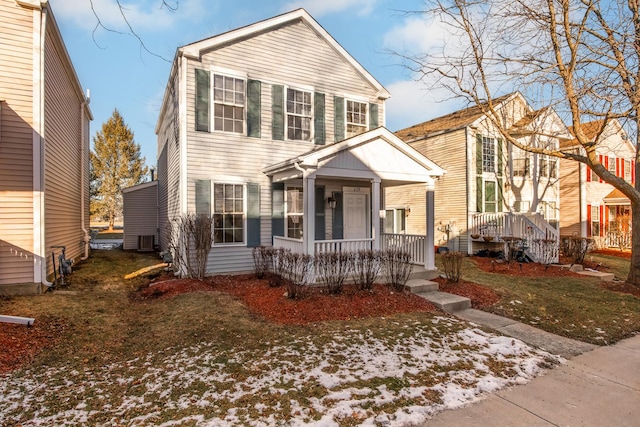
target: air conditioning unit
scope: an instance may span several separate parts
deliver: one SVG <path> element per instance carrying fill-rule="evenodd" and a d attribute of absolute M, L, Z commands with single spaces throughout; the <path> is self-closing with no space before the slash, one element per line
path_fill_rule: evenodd
<path fill-rule="evenodd" d="M 154 249 L 154 244 L 155 236 L 153 235 L 141 235 L 139 236 L 138 237 L 138 251 L 140 252 L 153 251 Z"/>

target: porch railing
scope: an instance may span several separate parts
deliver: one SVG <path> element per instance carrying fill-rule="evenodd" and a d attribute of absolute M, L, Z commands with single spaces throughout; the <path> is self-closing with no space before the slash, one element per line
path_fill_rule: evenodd
<path fill-rule="evenodd" d="M 408 252 L 411 256 L 411 262 L 414 264 L 424 265 L 425 261 L 425 253 L 426 235 L 395 234 L 389 234 L 383 233 L 381 236 L 381 250 L 392 249 L 400 249 Z"/>
<path fill-rule="evenodd" d="M 370 238 L 364 239 L 353 239 L 331 240 L 323 240 L 315 241 L 314 246 L 314 252 L 317 253 L 346 252 L 356 252 L 362 250 L 368 250 L 372 249 L 374 239 Z"/>
<path fill-rule="evenodd" d="M 273 246 L 276 248 L 281 248 L 290 250 L 294 253 L 303 253 L 304 251 L 303 240 L 285 237 L 277 236 L 273 236 L 274 241 Z"/>

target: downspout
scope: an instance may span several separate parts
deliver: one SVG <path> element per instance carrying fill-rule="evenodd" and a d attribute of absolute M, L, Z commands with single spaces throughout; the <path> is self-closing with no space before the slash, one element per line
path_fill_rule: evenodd
<path fill-rule="evenodd" d="M 89 232 L 86 228 L 84 221 L 85 213 L 85 202 L 86 188 L 83 186 L 85 174 L 85 157 L 86 153 L 85 142 L 85 129 L 84 125 L 85 119 L 85 109 L 90 101 L 88 94 L 85 98 L 83 93 L 83 101 L 80 107 L 80 122 L 81 166 L 81 213 L 80 217 L 81 225 L 81 229 L 83 233 L 84 252 L 84 256 L 81 257 L 81 261 L 86 260 L 89 256 L 89 246 L 91 238 Z"/>
<path fill-rule="evenodd" d="M 40 41 L 40 57 L 39 72 L 40 80 L 39 84 L 40 98 L 39 113 L 40 117 L 38 127 L 38 132 L 40 136 L 40 182 L 40 198 L 42 199 L 40 203 L 40 219 L 41 223 L 40 232 L 40 237 L 41 245 L 46 242 L 45 229 L 42 225 L 45 213 L 44 194 L 44 183 L 45 179 L 44 174 L 45 158 L 44 160 L 45 152 L 44 145 L 45 141 L 44 108 L 45 93 L 44 89 L 45 57 L 46 28 L 47 20 L 47 6 L 44 1 L 41 10 Z M 47 280 L 47 260 L 46 247 L 41 247 L 41 251 L 44 260 L 42 264 L 41 283 L 49 288 L 54 285 Z"/>

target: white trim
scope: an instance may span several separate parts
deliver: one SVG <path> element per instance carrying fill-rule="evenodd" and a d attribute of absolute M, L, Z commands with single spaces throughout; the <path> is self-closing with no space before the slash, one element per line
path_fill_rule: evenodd
<path fill-rule="evenodd" d="M 247 111 L 248 89 L 248 80 L 247 75 L 236 74 L 231 70 L 225 69 L 218 67 L 210 67 L 212 68 L 209 72 L 209 78 L 210 82 L 209 87 L 209 93 L 210 103 L 208 122 L 209 120 L 209 133 L 221 133 L 227 135 L 234 135 L 242 137 L 247 137 Z M 243 131 L 239 132 L 220 130 L 215 130 L 215 107 L 216 103 L 215 96 L 215 75 L 236 79 L 244 81 L 244 104 L 242 105 L 243 113 L 242 123 Z M 220 105 L 226 105 L 234 107 L 239 107 L 239 104 L 232 104 L 224 102 L 219 102 Z"/>
<path fill-rule="evenodd" d="M 293 141 L 313 144 L 315 137 L 315 90 L 312 88 L 306 90 L 304 85 L 297 85 L 295 86 L 284 86 L 283 92 L 284 100 L 283 98 L 284 108 L 284 141 Z M 301 117 L 305 118 L 308 116 L 288 112 L 288 99 L 287 97 L 289 89 L 305 93 L 309 93 L 311 98 L 310 103 L 311 112 L 310 119 L 310 135 L 309 139 L 290 139 L 288 136 L 288 115 L 291 114 L 296 117 Z"/>
<path fill-rule="evenodd" d="M 188 62 L 187 58 L 181 56 L 179 70 L 179 88 L 180 94 L 179 105 L 180 129 L 179 172 L 179 186 L 180 192 L 179 215 L 188 213 L 188 205 L 187 194 L 188 189 L 187 182 L 187 120 L 188 116 L 187 105 L 187 88 Z"/>
<path fill-rule="evenodd" d="M 239 71 L 232 69 L 221 67 L 212 64 L 209 68 L 210 73 L 225 75 L 230 77 L 246 79 L 248 78 L 248 74 L 245 72 Z M 196 68 L 198 67 L 193 67 Z"/>
<path fill-rule="evenodd" d="M 127 193 L 135 191 L 144 189 L 150 187 L 157 186 L 158 182 L 159 181 L 155 180 L 153 181 L 145 182 L 122 189 L 122 193 Z"/>
<path fill-rule="evenodd" d="M 213 242 L 212 248 L 235 247 L 247 247 L 247 236 L 248 232 L 247 228 L 248 213 L 247 215 L 248 197 L 247 182 L 230 182 L 221 180 L 211 179 L 210 192 L 210 198 L 211 202 L 210 207 L 210 214 L 213 218 L 215 214 L 215 185 L 233 185 L 242 186 L 243 190 L 243 210 L 242 214 L 243 220 L 243 242 L 221 243 L 217 243 Z M 226 215 L 223 211 L 220 215 Z M 215 228 L 215 225 L 211 228 Z M 222 228 L 223 232 L 224 228 Z"/>
<path fill-rule="evenodd" d="M 47 269 L 46 242 L 45 217 L 45 203 L 44 196 L 45 192 L 44 179 L 44 81 L 44 53 L 46 13 L 42 13 L 40 8 L 34 8 L 32 13 L 33 27 L 33 69 L 32 73 L 33 85 L 33 99 L 32 103 L 33 113 L 32 151 L 33 161 L 32 165 L 33 205 L 33 255 L 34 259 L 33 270 L 33 283 L 42 283 L 46 281 Z"/>
<path fill-rule="evenodd" d="M 191 59 L 199 60 L 204 51 L 220 47 L 258 34 L 264 32 L 273 30 L 279 27 L 298 20 L 302 21 L 341 56 L 374 88 L 377 90 L 379 99 L 387 99 L 392 95 L 369 73 L 314 19 L 309 14 L 305 9 L 298 9 L 291 12 L 287 13 L 212 37 L 181 47 L 178 52 Z"/>

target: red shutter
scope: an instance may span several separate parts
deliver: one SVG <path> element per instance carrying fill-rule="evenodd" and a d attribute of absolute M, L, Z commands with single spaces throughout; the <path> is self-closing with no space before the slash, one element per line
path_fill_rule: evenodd
<path fill-rule="evenodd" d="M 626 160 L 622 159 L 620 161 L 620 175 L 618 175 L 624 179 L 625 175 L 625 161 Z"/>
<path fill-rule="evenodd" d="M 600 236 L 603 236 L 604 230 L 604 217 L 603 219 L 604 213 L 604 206 L 602 205 L 601 204 L 599 208 L 600 212 L 599 219 L 600 225 L 599 229 L 600 227 L 599 233 L 600 231 Z"/>
<path fill-rule="evenodd" d="M 621 166 L 621 159 L 619 158 L 617 158 L 615 159 L 616 163 L 616 176 L 620 177 L 624 175 L 622 175 L 620 173 L 621 169 L 620 164 Z"/>
<path fill-rule="evenodd" d="M 607 168 L 608 162 L 608 157 L 603 159 L 603 155 L 598 155 L 598 159 L 600 163 L 604 165 L 605 168 Z M 601 180 L 603 179 L 599 177 L 599 182 L 604 182 Z"/>
<path fill-rule="evenodd" d="M 592 221 L 591 212 L 591 205 L 588 204 L 587 207 L 587 228 L 586 226 L 587 232 L 586 237 L 591 237 L 591 219 Z"/>
<path fill-rule="evenodd" d="M 591 168 L 587 165 L 585 165 L 586 169 L 586 182 L 591 182 L 592 180 L 592 172 Z"/>

